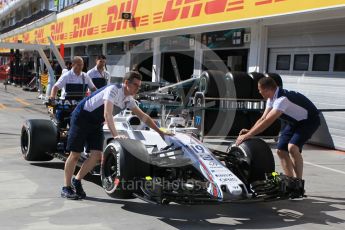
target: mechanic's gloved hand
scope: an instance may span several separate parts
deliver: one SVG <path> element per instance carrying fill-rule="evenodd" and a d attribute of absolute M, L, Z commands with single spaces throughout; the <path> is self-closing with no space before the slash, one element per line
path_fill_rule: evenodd
<path fill-rule="evenodd" d="M 48 100 L 43 103 L 47 106 L 51 106 L 55 104 L 55 99 L 53 98 L 48 98 Z"/>
<path fill-rule="evenodd" d="M 170 136 L 176 135 L 174 133 L 169 130 L 162 128 L 160 128 L 159 131 L 160 136 L 164 139 L 164 137 L 165 135 Z"/>
<path fill-rule="evenodd" d="M 115 141 L 117 139 L 128 139 L 128 137 L 124 135 L 118 135 L 114 137 Z"/>
<path fill-rule="evenodd" d="M 239 135 L 242 135 L 247 133 L 250 131 L 247 129 L 242 129 L 239 133 Z"/>

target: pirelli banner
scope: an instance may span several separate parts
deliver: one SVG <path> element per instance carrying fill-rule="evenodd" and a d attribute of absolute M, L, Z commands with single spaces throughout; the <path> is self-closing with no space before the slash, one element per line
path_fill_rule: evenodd
<path fill-rule="evenodd" d="M 130 35 L 183 28 L 244 19 L 257 18 L 273 15 L 281 15 L 295 12 L 310 11 L 318 9 L 344 6 L 344 0 L 115 0 L 95 0 L 79 5 L 74 8 L 58 14 L 56 22 L 34 30 L 3 40 L 6 42 L 15 42 L 21 40 L 25 43 L 31 43 L 36 40 L 42 44 L 47 43 L 47 36 L 51 36 L 56 44 L 67 44 L 112 38 Z M 131 12 L 133 17 L 128 20 L 121 19 L 122 12 Z"/>

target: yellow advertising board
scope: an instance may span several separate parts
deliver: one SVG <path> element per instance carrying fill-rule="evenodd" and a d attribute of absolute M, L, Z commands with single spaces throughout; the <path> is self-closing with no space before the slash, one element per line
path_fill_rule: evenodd
<path fill-rule="evenodd" d="M 281 15 L 289 13 L 305 11 L 311 11 L 317 9 L 342 6 L 345 6 L 344 0 L 116 0 L 118 1 L 110 0 L 85 10 L 65 16 L 59 16 L 64 14 L 59 14 L 56 22 L 44 26 L 25 33 L 4 39 L 5 42 L 15 42 L 20 39 L 25 43 L 32 43 L 36 40 L 43 45 L 47 43 L 47 36 L 51 36 L 57 46 L 62 43 L 67 44 L 120 37 L 124 36 L 190 27 L 251 18 L 258 18 L 273 15 Z M 132 20 L 125 20 L 121 19 L 121 12 L 131 12 L 133 16 Z"/>

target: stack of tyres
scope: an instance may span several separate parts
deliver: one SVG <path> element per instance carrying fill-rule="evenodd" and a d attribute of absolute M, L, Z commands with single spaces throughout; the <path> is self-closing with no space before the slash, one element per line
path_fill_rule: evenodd
<path fill-rule="evenodd" d="M 227 136 L 229 130 L 230 130 L 233 118 L 230 111 L 221 108 L 221 102 L 218 98 L 224 98 L 228 97 L 229 91 L 229 83 L 230 79 L 225 78 L 224 72 L 220 71 L 212 70 L 208 70 L 210 71 L 205 71 L 201 74 L 199 84 L 199 89 L 195 96 L 194 102 L 196 107 L 194 121 L 194 126 L 199 129 L 202 136 Z"/>
<path fill-rule="evenodd" d="M 206 71 L 201 74 L 199 85 L 199 92 L 196 93 L 195 100 L 196 107 L 204 105 L 206 110 L 196 110 L 195 115 L 194 126 L 203 131 L 202 135 L 213 136 L 237 136 L 239 132 L 242 128 L 250 128 L 250 121 L 242 99 L 246 99 L 250 98 L 252 87 L 252 80 L 246 73 L 236 72 L 224 74 L 224 72 L 218 71 Z M 205 121 L 202 121 L 202 117 L 204 117 Z"/>
<path fill-rule="evenodd" d="M 257 88 L 258 82 L 261 78 L 268 76 L 261 73 L 253 72 L 248 75 L 253 79 L 253 88 L 251 96 L 252 99 L 258 99 L 262 100 L 263 99 Z M 279 133 L 281 128 L 281 121 L 277 120 L 269 127 L 264 131 L 261 133 L 257 135 L 261 136 L 274 137 L 278 136 Z M 250 114 L 250 118 L 251 126 L 253 126 L 258 119 L 262 116 L 262 112 L 260 111 L 254 111 L 256 110 L 249 112 Z M 282 80 L 278 74 L 269 74 L 275 77 L 272 77 L 276 82 L 279 87 L 282 87 Z M 263 109 L 263 106 L 261 104 L 260 109 Z"/>
<path fill-rule="evenodd" d="M 253 86 L 251 95 L 253 99 L 258 99 L 262 100 L 263 98 L 259 92 L 258 89 L 258 82 L 261 78 L 265 77 L 265 75 L 261 73 L 255 72 L 251 72 L 253 73 L 249 73 L 249 75 L 253 80 Z"/>
<path fill-rule="evenodd" d="M 241 129 L 250 129 L 262 115 L 262 111 L 265 107 L 265 103 L 263 99 L 258 90 L 257 86 L 258 82 L 262 77 L 267 77 L 263 74 L 259 73 L 230 72 L 226 73 L 219 71 L 204 71 L 201 75 L 199 85 L 199 89 L 195 96 L 194 101 L 196 107 L 206 108 L 195 111 L 194 125 L 201 131 L 201 136 L 219 136 L 237 137 Z M 278 135 L 281 127 L 281 122 L 278 120 L 271 125 L 270 127 L 260 134 L 260 136 L 275 137 Z M 277 83 L 278 87 L 282 87 L 282 78 L 277 74 L 269 74 Z"/>
<path fill-rule="evenodd" d="M 251 94 L 251 98 L 254 99 L 263 100 L 263 98 L 259 92 L 257 85 L 258 85 L 258 81 L 265 76 L 264 74 L 256 72 L 251 72 L 253 73 L 249 73 L 249 75 L 253 80 L 253 89 Z M 250 118 L 251 126 L 253 126 L 256 122 L 262 115 L 262 109 L 266 108 L 265 107 L 265 103 L 260 103 L 258 109 L 261 111 L 256 110 L 250 111 Z M 268 131 L 264 131 L 265 133 Z M 260 134 L 258 135 L 262 135 L 264 134 Z"/>
<path fill-rule="evenodd" d="M 230 109 L 229 113 L 231 114 L 230 118 L 233 118 L 231 127 L 229 131 L 228 136 L 237 137 L 240 131 L 245 128 L 248 129 L 251 127 L 250 117 L 250 113 L 247 109 L 247 105 L 246 100 L 251 99 L 251 95 L 253 90 L 253 80 L 247 73 L 241 72 L 228 72 L 225 77 L 230 80 L 229 85 L 228 97 L 233 99 L 233 101 L 230 105 Z M 229 110 L 229 105 L 225 107 Z"/>

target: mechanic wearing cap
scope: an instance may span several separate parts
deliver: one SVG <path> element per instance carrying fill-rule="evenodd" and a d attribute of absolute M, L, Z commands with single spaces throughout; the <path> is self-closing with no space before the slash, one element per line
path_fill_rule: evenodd
<path fill-rule="evenodd" d="M 303 168 L 303 159 L 301 154 L 303 145 L 307 142 L 320 125 L 319 112 L 314 104 L 306 97 L 298 92 L 290 91 L 277 87 L 276 83 L 271 77 L 264 77 L 259 80 L 258 85 L 258 89 L 263 98 L 267 99 L 266 108 L 262 116 L 250 130 L 242 129 L 236 141 L 237 146 L 247 139 L 260 133 L 270 126 L 276 119 L 280 118 L 288 124 L 281 130 L 277 146 L 277 153 L 281 161 L 281 164 L 285 174 L 291 177 L 296 177 L 302 180 Z"/>
<path fill-rule="evenodd" d="M 86 86 L 92 91 L 97 90 L 91 79 L 87 75 L 86 73 L 82 72 L 83 67 L 84 63 L 82 58 L 78 56 L 73 58 L 72 65 L 72 69 L 64 73 L 53 86 L 51 92 L 50 99 L 52 100 L 56 98 L 58 90 L 62 89 L 62 91 L 60 99 L 73 100 L 81 100 L 84 96 L 86 92 Z M 60 128 L 66 128 L 67 126 L 70 114 L 62 109 L 57 109 L 56 114 L 57 123 Z"/>
<path fill-rule="evenodd" d="M 87 72 L 87 74 L 92 80 L 94 84 L 97 88 L 100 88 L 106 85 L 110 75 L 108 71 L 105 70 L 106 61 L 106 57 L 103 55 L 98 55 L 96 58 L 96 66 Z"/>
<path fill-rule="evenodd" d="M 80 102 L 72 113 L 71 124 L 70 130 L 67 143 L 67 149 L 71 152 L 65 164 L 64 181 L 64 185 L 61 192 L 61 196 L 70 199 L 84 199 L 86 195 L 81 185 L 81 181 L 88 172 L 92 170 L 101 159 L 102 154 L 104 137 L 103 132 L 103 123 L 106 122 L 114 139 L 128 138 L 125 136 L 118 135 L 114 124 L 113 115 L 118 113 L 128 108 L 150 127 L 162 136 L 171 134 L 163 131 L 158 128 L 153 120 L 138 107 L 133 97 L 138 91 L 141 85 L 141 81 L 142 77 L 139 72 L 131 71 L 125 74 L 123 84 L 111 85 L 106 86 L 98 90 L 91 95 Z M 86 142 L 90 151 L 90 157 L 84 162 L 75 178 L 71 181 L 76 166 L 79 158 L 84 148 Z M 76 189 L 73 191 L 71 184 Z M 115 109 L 114 114 L 112 109 Z"/>

